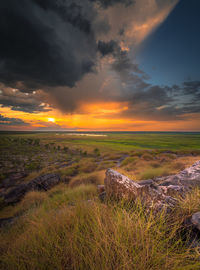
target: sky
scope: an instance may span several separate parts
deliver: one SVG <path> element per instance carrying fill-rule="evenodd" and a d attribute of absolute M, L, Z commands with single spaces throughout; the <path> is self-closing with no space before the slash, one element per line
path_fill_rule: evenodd
<path fill-rule="evenodd" d="M 200 131 L 200 54 L 199 15 L 200 1 L 196 0 L 59 0 L 23 0 L 19 2 L 15 0 L 0 1 L 0 130 L 45 131 L 152 131 Z"/>

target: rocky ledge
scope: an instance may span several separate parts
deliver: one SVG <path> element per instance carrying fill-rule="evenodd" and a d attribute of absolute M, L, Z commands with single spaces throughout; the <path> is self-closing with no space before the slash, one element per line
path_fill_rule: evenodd
<path fill-rule="evenodd" d="M 105 179 L 104 184 L 104 189 L 102 186 L 98 189 L 101 191 L 100 198 L 108 198 L 123 199 L 128 200 L 135 201 L 139 199 L 148 209 L 150 208 L 156 211 L 159 211 L 164 208 L 168 211 L 175 206 L 177 202 L 176 195 L 185 196 L 186 192 L 190 191 L 193 187 L 197 186 L 200 187 L 200 161 L 197 161 L 194 165 L 182 171 L 178 174 L 160 178 L 145 180 L 138 182 L 136 182 L 121 174 L 111 169 L 107 170 Z"/>
<path fill-rule="evenodd" d="M 6 204 L 15 203 L 21 200 L 27 192 L 34 191 L 46 191 L 50 189 L 61 182 L 59 175 L 50 173 L 52 174 L 49 174 L 43 175 L 34 179 L 28 183 L 21 184 L 16 187 L 12 189 L 7 193 L 3 194 L 2 198 L 3 196 L 4 201 Z"/>
<path fill-rule="evenodd" d="M 166 177 L 144 180 L 136 182 L 121 174 L 109 168 L 106 172 L 106 176 L 104 181 L 104 185 L 98 186 L 99 198 L 103 201 L 110 200 L 126 200 L 133 202 L 140 201 L 147 211 L 151 210 L 156 213 L 162 210 L 166 213 L 170 213 L 173 208 L 178 204 L 177 195 L 183 197 L 195 187 L 200 187 L 200 161 L 197 161 L 196 163 L 177 174 Z M 191 247 L 194 247 L 200 249 L 200 212 L 196 212 L 198 213 L 194 213 L 183 222 L 183 228 L 186 229 L 190 228 L 190 239 Z"/>

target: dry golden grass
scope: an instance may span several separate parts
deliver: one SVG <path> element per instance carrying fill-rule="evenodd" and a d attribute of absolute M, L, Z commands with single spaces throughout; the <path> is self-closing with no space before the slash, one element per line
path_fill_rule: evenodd
<path fill-rule="evenodd" d="M 200 266 L 199 255 L 197 251 L 188 247 L 186 242 L 181 238 L 180 231 L 182 227 L 180 222 L 188 210 L 181 215 L 179 209 L 179 214 L 174 214 L 173 220 L 162 213 L 155 215 L 153 213 L 145 214 L 144 210 L 139 203 L 133 207 L 126 206 L 122 203 L 117 204 L 109 203 L 106 205 L 101 203 L 94 199 L 94 191 L 92 186 L 84 186 L 68 190 L 60 186 L 48 193 L 49 197 L 45 202 L 27 215 L 20 218 L 18 223 L 7 229 L 2 231 L 0 235 L 1 250 L 1 261 L 0 265 L 2 270 L 41 270 L 45 269 L 54 270 L 66 269 L 73 270 L 81 269 L 86 270 L 109 270 L 113 269 L 136 270 L 158 270 L 162 269 L 167 270 L 183 270 L 188 269 L 195 270 L 199 270 Z M 75 206 L 67 206 L 69 202 L 74 197 Z M 186 206 L 189 198 L 181 205 Z M 192 210 L 200 210 L 199 206 Z M 194 198 L 195 193 L 191 196 L 190 200 Z M 87 200 L 93 198 L 91 202 Z"/>
<path fill-rule="evenodd" d="M 138 159 L 137 157 L 128 157 L 126 158 L 121 162 L 120 167 L 121 167 L 129 165 L 129 166 L 133 166 L 137 163 Z"/>
<path fill-rule="evenodd" d="M 44 192 L 32 191 L 28 193 L 27 193 L 21 202 L 20 202 L 14 206 L 8 206 L 3 208 L 0 213 L 0 218 L 7 218 L 12 216 L 16 216 L 24 214 L 24 212 L 31 211 L 36 208 L 40 206 L 48 197 L 46 193 Z"/>
<path fill-rule="evenodd" d="M 182 170 L 190 166 L 200 159 L 200 156 L 195 156 L 179 157 L 175 159 L 174 158 L 166 158 L 167 154 L 165 157 L 165 159 L 163 162 L 163 153 L 162 155 L 158 155 L 156 160 L 147 160 L 141 159 L 123 166 L 123 165 L 119 168 L 115 169 L 130 178 L 134 180 L 151 179 L 151 178 L 165 176 L 178 173 Z"/>
<path fill-rule="evenodd" d="M 137 181 L 137 177 L 136 173 L 133 172 L 135 171 L 128 171 L 124 168 L 113 168 L 117 170 L 116 171 L 126 176 L 130 179 L 135 181 L 136 179 Z"/>
<path fill-rule="evenodd" d="M 73 187 L 78 186 L 84 184 L 92 184 L 96 185 L 103 184 L 105 176 L 105 170 L 91 173 L 80 174 L 77 176 L 72 178 L 72 179 L 69 184 L 70 187 Z"/>
<path fill-rule="evenodd" d="M 152 179 L 156 177 L 166 176 L 170 174 L 170 169 L 166 167 L 155 168 L 147 167 L 148 168 L 144 168 L 142 172 L 138 175 L 137 174 L 137 179 L 140 180 Z"/>
<path fill-rule="evenodd" d="M 29 192 L 20 203 L 13 206 L 5 207 L 0 214 L 1 218 L 18 215 L 18 219 L 14 224 L 0 229 L 0 269 L 5 270 L 84 270 L 176 270 L 200 270 L 199 251 L 192 249 L 187 241 L 190 231 L 182 238 L 183 221 L 195 212 L 200 211 L 200 189 L 195 189 L 184 198 L 178 198 L 179 203 L 172 213 L 167 216 L 162 212 L 158 214 L 146 213 L 140 203 L 136 205 L 125 205 L 121 202 L 117 203 L 109 202 L 103 204 L 98 200 L 96 188 L 96 184 L 102 184 L 105 176 L 105 170 L 97 171 L 101 168 L 93 158 L 85 158 L 70 167 L 64 168 L 57 171 L 62 177 L 70 176 L 71 180 L 68 185 L 61 184 L 46 192 Z M 193 164 L 200 156 L 180 157 L 175 159 L 173 154 L 167 154 L 156 152 L 133 151 L 130 156 L 123 161 L 120 168 L 115 168 L 113 162 L 108 159 L 103 165 L 112 167 L 121 173 L 134 180 L 139 180 L 177 173 L 181 170 Z M 41 174 L 48 173 L 48 167 L 38 172 L 33 172 L 26 180 L 31 180 Z M 118 158 L 117 154 L 111 153 L 109 158 Z M 57 169 L 52 166 L 52 170 Z"/>
<path fill-rule="evenodd" d="M 79 162 L 79 173 L 89 173 L 94 172 L 97 168 L 99 166 L 95 163 L 94 159 L 88 158 L 84 159 Z"/>

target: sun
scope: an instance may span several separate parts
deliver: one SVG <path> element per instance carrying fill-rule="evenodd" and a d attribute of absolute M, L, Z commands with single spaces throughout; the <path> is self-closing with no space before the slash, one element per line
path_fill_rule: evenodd
<path fill-rule="evenodd" d="M 55 123 L 55 118 L 48 118 L 48 122 L 50 122 Z"/>

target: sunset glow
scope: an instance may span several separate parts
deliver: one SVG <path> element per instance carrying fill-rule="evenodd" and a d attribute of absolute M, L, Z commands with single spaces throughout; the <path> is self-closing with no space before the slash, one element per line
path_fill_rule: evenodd
<path fill-rule="evenodd" d="M 83 130 L 160 131 L 200 131 L 200 103 L 200 80 L 198 70 L 199 66 L 199 35 L 195 34 L 198 17 L 196 13 L 197 7 L 190 5 L 188 1 L 169 0 L 163 1 L 148 0 L 124 1 L 112 1 L 107 4 L 101 0 L 88 2 L 88 10 L 84 11 L 84 1 L 80 3 L 81 19 L 75 22 L 70 18 L 64 18 L 60 11 L 67 8 L 68 2 L 59 2 L 60 8 L 52 3 L 46 10 L 41 3 L 35 4 L 30 0 L 26 10 L 32 10 L 33 14 L 27 14 L 33 22 L 37 16 L 41 16 L 41 8 L 47 16 L 45 20 L 38 20 L 38 25 L 27 26 L 29 36 L 25 38 L 23 30 L 17 37 L 11 29 L 23 29 L 24 25 L 23 20 L 20 16 L 26 11 L 20 6 L 20 11 L 17 15 L 17 25 L 5 8 L 3 15 L 6 23 L 2 27 L 3 36 L 9 35 L 9 44 L 0 45 L 0 58 L 4 62 L 0 67 L 0 130 Z M 193 20 L 184 17 L 185 11 L 191 9 Z M 196 40 L 187 42 L 187 35 Z M 184 22 L 191 26 L 183 27 Z M 79 25 L 80 21 L 88 25 Z M 55 15 L 50 16 L 51 12 Z M 195 33 L 190 35 L 191 31 Z"/>
<path fill-rule="evenodd" d="M 48 118 L 48 122 L 50 122 L 55 123 L 55 118 Z"/>

